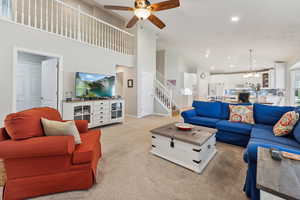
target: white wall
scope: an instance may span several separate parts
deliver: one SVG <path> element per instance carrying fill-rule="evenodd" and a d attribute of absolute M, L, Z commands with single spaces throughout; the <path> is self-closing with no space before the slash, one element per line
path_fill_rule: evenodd
<path fill-rule="evenodd" d="M 2 92 L 0 99 L 0 120 L 3 122 L 4 117 L 12 111 L 13 93 L 13 57 L 14 47 L 19 47 L 35 51 L 39 51 L 62 56 L 63 58 L 63 77 L 64 79 L 63 84 L 64 92 L 74 90 L 74 73 L 78 71 L 90 72 L 91 73 L 115 74 L 115 66 L 117 65 L 134 66 L 134 56 L 124 55 L 96 47 L 85 44 L 41 31 L 32 29 L 6 21 L 0 20 L 1 33 L 0 42 L 0 89 Z"/>
<path fill-rule="evenodd" d="M 203 71 L 202 69 L 197 69 L 197 94 L 198 98 L 207 98 L 208 96 L 208 89 L 209 85 L 210 75 L 207 71 Z M 201 74 L 204 74 L 205 76 L 206 77 L 201 78 Z"/>
<path fill-rule="evenodd" d="M 153 114 L 154 109 L 153 106 L 154 102 L 153 101 L 153 87 L 154 79 L 156 72 L 156 41 L 157 37 L 155 33 L 142 27 L 138 25 L 136 29 L 136 55 L 137 77 L 137 94 L 138 94 L 137 98 L 138 112 L 137 110 L 138 117 L 142 117 L 148 115 Z"/>
<path fill-rule="evenodd" d="M 295 78 L 291 76 L 292 71 L 295 70 L 300 70 L 300 56 L 298 56 L 290 60 L 287 64 L 286 82 L 286 96 L 288 97 L 286 101 L 287 104 L 293 104 L 294 102 L 294 96 L 293 91 L 294 87 L 292 82 L 294 79 Z M 300 55 L 300 51 L 299 54 Z"/>

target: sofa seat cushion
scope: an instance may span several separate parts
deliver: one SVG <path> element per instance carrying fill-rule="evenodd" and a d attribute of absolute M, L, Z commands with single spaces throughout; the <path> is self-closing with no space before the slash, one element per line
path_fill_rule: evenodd
<path fill-rule="evenodd" d="M 221 102 L 212 102 L 198 101 L 194 101 L 192 106 L 195 108 L 197 115 L 201 116 L 202 117 L 218 118 L 220 119 L 222 115 L 222 106 Z"/>
<path fill-rule="evenodd" d="M 300 143 L 297 142 L 294 138 L 290 137 L 278 137 L 274 135 L 272 129 L 263 129 L 254 127 L 252 130 L 251 134 L 251 138 L 260 139 L 265 140 L 266 142 L 268 141 L 279 144 L 280 145 L 284 145 L 293 147 L 298 148 L 300 148 Z"/>
<path fill-rule="evenodd" d="M 272 131 L 273 130 L 273 126 L 269 125 L 261 124 L 255 124 L 253 128 L 263 129 Z"/>
<path fill-rule="evenodd" d="M 192 117 L 187 119 L 186 122 L 189 123 L 197 125 L 201 125 L 203 126 L 214 127 L 212 128 L 216 127 L 216 123 L 221 120 L 214 118 L 205 117 L 195 116 L 197 117 Z"/>
<path fill-rule="evenodd" d="M 100 130 L 92 130 L 88 132 L 80 134 L 81 138 L 81 144 L 76 145 L 75 150 L 73 154 L 73 159 L 72 157 L 73 164 L 81 164 L 93 162 L 94 154 L 99 150 L 95 148 L 99 148 L 100 138 L 101 135 Z"/>
<path fill-rule="evenodd" d="M 254 104 L 254 117 L 255 123 L 270 125 L 274 126 L 281 117 L 287 112 L 295 110 L 295 107 L 287 106 L 274 106 L 259 104 Z"/>
<path fill-rule="evenodd" d="M 231 122 L 226 120 L 221 120 L 216 124 L 216 128 L 219 130 L 230 132 L 246 135 L 250 135 L 253 125 L 244 123 Z"/>

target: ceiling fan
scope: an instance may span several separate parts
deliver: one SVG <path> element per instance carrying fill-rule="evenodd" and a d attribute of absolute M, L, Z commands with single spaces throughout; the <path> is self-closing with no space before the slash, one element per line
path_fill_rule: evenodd
<path fill-rule="evenodd" d="M 129 11 L 133 11 L 135 15 L 128 23 L 126 27 L 129 28 L 133 27 L 137 22 L 140 18 L 140 20 L 144 20 L 148 19 L 156 26 L 161 29 L 163 29 L 166 25 L 157 17 L 152 13 L 154 12 L 175 8 L 180 6 L 179 0 L 170 0 L 158 3 L 152 4 L 147 0 L 135 0 L 134 8 L 123 6 L 119 6 L 105 5 L 104 8 L 114 10 Z"/>

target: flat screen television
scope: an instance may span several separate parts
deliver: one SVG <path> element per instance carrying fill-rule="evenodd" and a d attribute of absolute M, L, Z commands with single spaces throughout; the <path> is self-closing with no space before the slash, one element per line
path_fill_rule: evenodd
<path fill-rule="evenodd" d="M 111 97 L 115 95 L 115 76 L 111 75 L 107 75 L 90 73 L 76 72 L 75 83 L 75 93 L 76 97 Z"/>

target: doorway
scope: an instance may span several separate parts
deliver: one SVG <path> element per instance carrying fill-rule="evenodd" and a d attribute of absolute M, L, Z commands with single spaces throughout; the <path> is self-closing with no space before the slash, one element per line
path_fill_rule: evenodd
<path fill-rule="evenodd" d="M 44 54 L 33 53 L 25 51 L 20 50 L 16 52 L 14 80 L 15 90 L 15 94 L 14 111 L 18 112 L 24 110 L 39 107 L 51 107 L 59 110 L 59 70 L 60 58 L 53 56 L 48 56 Z"/>
<path fill-rule="evenodd" d="M 128 116 L 132 116 L 136 117 L 137 115 L 137 97 L 136 76 L 136 67 L 118 66 L 116 68 L 116 81 L 117 79 L 116 86 L 116 95 L 121 96 L 125 101 L 125 114 Z M 131 83 L 133 84 L 129 84 L 129 82 Z"/>
<path fill-rule="evenodd" d="M 293 105 L 298 106 L 300 105 L 300 70 L 298 69 L 299 70 L 295 70 L 291 71 L 291 80 L 290 78 L 291 84 L 291 92 L 290 90 L 291 98 L 291 102 L 289 102 Z"/>

